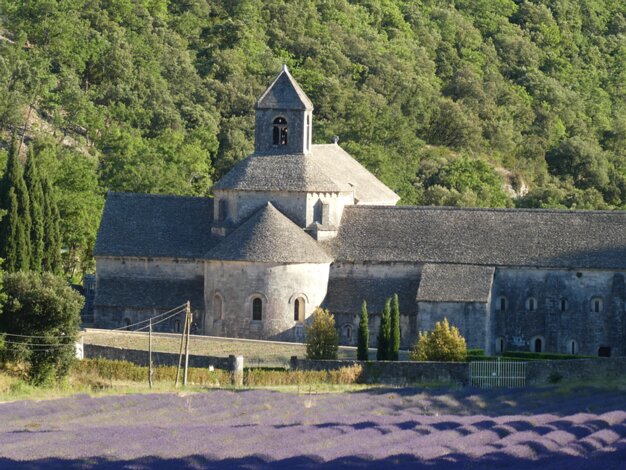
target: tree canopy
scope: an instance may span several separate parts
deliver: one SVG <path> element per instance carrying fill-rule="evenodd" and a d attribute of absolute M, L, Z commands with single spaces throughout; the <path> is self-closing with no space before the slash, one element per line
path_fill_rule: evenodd
<path fill-rule="evenodd" d="M 460 205 L 624 209 L 626 200 L 626 3 L 595 0 L 384 0 L 351 1 L 217 0 L 135 0 L 24 2 L 9 0 L 0 5 L 0 138 L 8 143 L 13 133 L 25 134 L 24 147 L 34 147 L 42 157 L 40 174 L 48 174 L 58 193 L 65 272 L 92 269 L 90 255 L 106 190 L 210 196 L 212 183 L 253 150 L 253 103 L 285 62 L 315 105 L 314 143 L 328 143 L 333 135 L 341 136 L 341 145 L 402 197 L 402 203 Z M 6 152 L 0 152 L 0 163 L 6 161 Z"/>

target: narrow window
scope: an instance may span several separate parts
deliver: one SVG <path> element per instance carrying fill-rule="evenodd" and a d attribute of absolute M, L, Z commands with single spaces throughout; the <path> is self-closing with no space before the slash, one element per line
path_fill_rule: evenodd
<path fill-rule="evenodd" d="M 498 298 L 498 310 L 501 311 L 506 311 L 507 309 L 507 301 L 506 297 L 502 296 Z"/>
<path fill-rule="evenodd" d="M 534 341 L 534 352 L 537 353 L 541 353 L 542 351 L 542 339 L 540 338 L 536 338 Z"/>
<path fill-rule="evenodd" d="M 529 297 L 526 302 L 526 309 L 529 311 L 535 311 L 536 307 L 536 301 L 534 297 Z"/>
<path fill-rule="evenodd" d="M 345 339 L 347 340 L 351 340 L 352 338 L 352 326 L 350 325 L 344 325 L 343 330 Z"/>
<path fill-rule="evenodd" d="M 218 220 L 220 221 L 225 221 L 228 215 L 228 210 L 227 201 L 224 199 L 220 199 L 218 205 Z"/>
<path fill-rule="evenodd" d="M 130 331 L 130 328 L 131 322 L 129 318 L 125 318 L 124 320 L 124 324 L 126 328 L 126 330 Z"/>
<path fill-rule="evenodd" d="M 262 299 L 257 297 L 253 300 L 252 309 L 252 320 L 255 321 L 261 321 L 262 319 Z"/>
<path fill-rule="evenodd" d="M 272 132 L 273 140 L 273 145 L 278 146 L 282 146 L 287 145 L 288 141 L 288 131 L 286 118 L 280 117 L 273 120 L 273 134 Z"/>
<path fill-rule="evenodd" d="M 310 131 L 310 115 L 307 114 L 306 133 L 306 146 L 307 152 L 310 148 L 310 140 L 311 136 Z"/>
<path fill-rule="evenodd" d="M 305 304 L 304 299 L 300 298 L 296 298 L 294 302 L 294 321 L 299 322 L 303 322 L 304 320 L 304 308 Z"/>
<path fill-rule="evenodd" d="M 223 300 L 220 294 L 215 294 L 214 299 L 213 309 L 214 313 L 214 320 L 222 320 L 223 318 Z"/>
<path fill-rule="evenodd" d="M 570 340 L 568 344 L 568 353 L 573 355 L 578 353 L 578 346 L 576 341 L 574 340 Z"/>
<path fill-rule="evenodd" d="M 181 324 L 180 320 L 175 320 L 174 325 L 174 330 L 176 333 L 180 332 Z"/>
<path fill-rule="evenodd" d="M 567 299 L 563 298 L 561 298 L 560 301 L 560 311 L 563 312 L 567 310 L 568 308 L 568 303 Z"/>
<path fill-rule="evenodd" d="M 603 307 L 602 299 L 598 298 L 593 298 L 592 301 L 592 312 L 596 313 L 600 313 L 602 311 Z"/>
<path fill-rule="evenodd" d="M 504 338 L 500 337 L 496 339 L 496 353 L 499 354 L 503 353 L 505 348 L 505 343 Z"/>

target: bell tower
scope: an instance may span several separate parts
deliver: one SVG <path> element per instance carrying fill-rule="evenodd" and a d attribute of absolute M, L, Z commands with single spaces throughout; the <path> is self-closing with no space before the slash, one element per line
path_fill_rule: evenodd
<path fill-rule="evenodd" d="M 256 115 L 255 132 L 255 154 L 307 154 L 311 152 L 312 130 L 312 116 L 313 106 L 311 102 L 284 65 L 282 70 L 276 78 L 258 100 L 255 106 Z"/>

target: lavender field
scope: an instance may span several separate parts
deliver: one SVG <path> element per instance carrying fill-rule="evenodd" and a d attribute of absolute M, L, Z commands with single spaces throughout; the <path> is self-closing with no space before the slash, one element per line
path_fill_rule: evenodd
<path fill-rule="evenodd" d="M 506 468 L 610 469 L 626 468 L 626 395 L 620 391 L 583 389 L 570 393 L 555 389 L 494 391 L 460 390 L 456 391 L 407 389 L 379 390 L 339 394 L 301 395 L 264 391 L 217 391 L 186 395 L 164 394 L 93 397 L 81 396 L 40 402 L 24 401 L 0 404 L 0 467 L 15 469 L 38 468 L 70 469 L 95 468 L 317 468 L 321 466 L 339 468 Z"/>

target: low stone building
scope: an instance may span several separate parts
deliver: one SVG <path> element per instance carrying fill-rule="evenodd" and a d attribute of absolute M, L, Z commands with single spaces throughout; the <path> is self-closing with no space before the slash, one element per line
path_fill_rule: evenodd
<path fill-rule="evenodd" d="M 422 330 L 429 330 L 444 317 L 460 328 L 470 347 L 497 353 L 503 350 L 523 350 L 613 356 L 626 354 L 626 324 L 624 317 L 626 258 L 626 212 L 501 209 L 473 209 L 395 206 L 400 198 L 336 144 L 312 145 L 313 105 L 285 68 L 257 102 L 255 151 L 213 186 L 214 199 L 118 193 L 108 194 L 95 251 L 97 265 L 94 323 L 101 327 L 122 327 L 191 301 L 195 333 L 222 336 L 303 341 L 305 324 L 318 304 L 334 312 L 342 344 L 355 344 L 362 300 L 369 304 L 371 342 L 375 344 L 380 312 L 386 299 L 398 293 L 401 310 L 402 345 L 408 348 Z M 178 331 L 183 318 L 175 317 L 156 326 L 160 330 Z"/>

